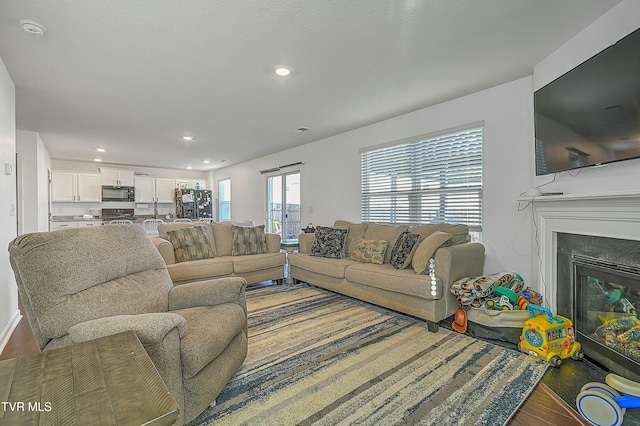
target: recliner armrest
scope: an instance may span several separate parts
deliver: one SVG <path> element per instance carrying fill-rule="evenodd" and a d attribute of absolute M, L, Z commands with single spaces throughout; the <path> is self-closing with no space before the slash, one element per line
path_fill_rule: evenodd
<path fill-rule="evenodd" d="M 226 277 L 197 282 L 182 284 L 173 288 L 169 293 L 169 311 L 199 306 L 214 306 L 227 303 L 234 303 L 239 305 L 246 311 L 246 304 L 245 289 L 247 284 L 245 279 L 240 277 Z"/>
<path fill-rule="evenodd" d="M 86 341 L 127 331 L 134 331 L 143 345 L 157 343 L 161 342 L 168 333 L 177 327 L 180 338 L 186 331 L 186 320 L 180 315 L 166 312 L 168 313 L 153 313 L 133 315 L 123 315 L 101 318 L 80 323 L 71 327 L 68 332 L 69 336 L 74 343 L 80 343 Z"/>

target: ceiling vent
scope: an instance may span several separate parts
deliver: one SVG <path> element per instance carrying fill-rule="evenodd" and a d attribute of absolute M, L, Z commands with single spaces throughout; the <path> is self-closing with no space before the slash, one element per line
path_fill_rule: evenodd
<path fill-rule="evenodd" d="M 295 133 L 302 133 L 307 131 L 310 130 L 309 128 L 305 127 L 301 127 L 297 129 L 296 128 Z"/>
<path fill-rule="evenodd" d="M 47 28 L 43 25 L 31 20 L 21 20 L 20 23 L 25 31 L 30 34 L 37 36 L 41 36 L 45 33 L 46 29 Z"/>

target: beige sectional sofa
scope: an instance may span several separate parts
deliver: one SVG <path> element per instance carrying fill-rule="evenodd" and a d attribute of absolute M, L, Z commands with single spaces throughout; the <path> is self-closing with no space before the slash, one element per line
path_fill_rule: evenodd
<path fill-rule="evenodd" d="M 333 229 L 348 229 L 343 258 L 334 258 L 310 255 L 316 234 L 300 234 L 299 239 L 299 252 L 290 254 L 289 259 L 292 277 L 297 281 L 303 281 L 345 295 L 424 319 L 430 331 L 437 331 L 439 321 L 454 314 L 457 307 L 455 296 L 449 291 L 451 284 L 460 278 L 482 275 L 484 262 L 484 245 L 470 241 L 468 227 L 464 225 L 441 224 L 435 225 L 424 225 L 361 223 L 357 224 L 344 221 L 335 221 Z M 391 253 L 397 239 L 405 231 L 420 235 L 405 269 L 398 269 L 390 263 Z M 369 241 L 388 241 L 382 265 L 351 258 L 352 253 L 359 252 L 358 245 Z M 430 274 L 429 259 L 433 259 L 434 281 Z M 426 264 L 426 269 L 417 274 L 414 265 L 420 271 Z"/>
<path fill-rule="evenodd" d="M 280 252 L 280 236 L 276 234 L 265 233 L 264 253 L 256 254 L 232 255 L 234 241 L 232 224 L 228 222 L 218 223 L 196 222 L 192 223 L 165 223 L 158 226 L 159 236 L 151 238 L 165 262 L 170 276 L 175 285 L 215 278 L 226 277 L 242 277 L 250 284 L 270 280 L 282 281 L 284 277 L 284 266 L 286 262 L 286 255 Z M 169 241 L 168 232 L 198 226 L 203 226 L 206 232 L 211 251 L 211 257 L 195 260 L 177 262 L 174 245 Z"/>

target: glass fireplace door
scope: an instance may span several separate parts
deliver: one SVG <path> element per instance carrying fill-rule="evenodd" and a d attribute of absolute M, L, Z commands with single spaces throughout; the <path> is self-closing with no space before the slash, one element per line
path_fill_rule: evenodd
<path fill-rule="evenodd" d="M 640 299 L 640 276 L 630 271 L 620 269 L 620 265 L 611 265 L 593 264 L 583 259 L 574 260 L 575 296 L 576 332 L 586 355 L 614 371 L 627 377 L 636 376 L 635 380 L 640 379 L 640 321 L 639 317 Z"/>

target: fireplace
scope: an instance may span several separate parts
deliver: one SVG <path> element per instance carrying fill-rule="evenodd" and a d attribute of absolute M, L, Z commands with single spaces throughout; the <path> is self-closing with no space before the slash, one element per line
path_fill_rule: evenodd
<path fill-rule="evenodd" d="M 624 376 L 636 380 L 640 380 L 640 275 L 640 242 L 630 240 L 562 233 L 557 233 L 557 293 L 558 313 L 573 319 L 576 331 L 577 340 L 581 343 L 587 357 Z"/>

